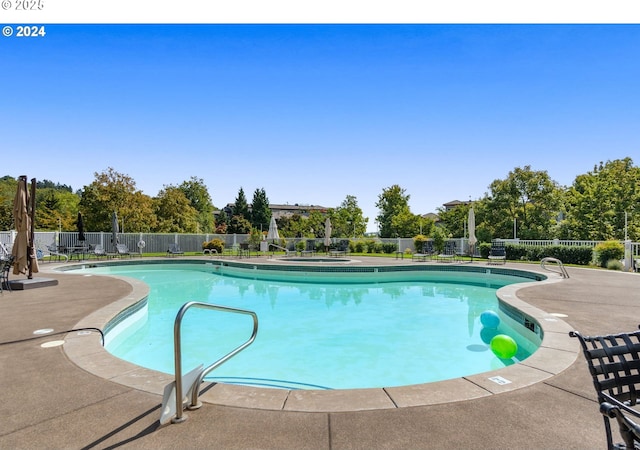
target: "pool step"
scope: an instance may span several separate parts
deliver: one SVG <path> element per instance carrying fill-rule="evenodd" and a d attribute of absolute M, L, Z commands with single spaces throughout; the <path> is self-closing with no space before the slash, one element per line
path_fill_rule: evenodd
<path fill-rule="evenodd" d="M 207 376 L 204 381 L 217 382 L 236 385 L 259 387 L 265 387 L 292 390 L 312 389 L 325 390 L 330 390 L 333 388 L 287 380 L 270 379 L 243 377 L 211 377 Z"/>

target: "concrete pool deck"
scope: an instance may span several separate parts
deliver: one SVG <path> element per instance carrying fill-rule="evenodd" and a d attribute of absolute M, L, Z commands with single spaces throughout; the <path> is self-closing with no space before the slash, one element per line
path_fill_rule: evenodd
<path fill-rule="evenodd" d="M 370 399 L 362 390 L 325 393 L 317 402 L 313 391 L 292 391 L 289 408 L 264 406 L 284 404 L 282 391 L 256 390 L 217 385 L 203 394 L 204 406 L 198 411 L 187 411 L 187 422 L 159 427 L 161 388 L 166 382 L 166 376 L 150 377 L 115 359 L 96 364 L 93 349 L 84 355 L 86 363 L 111 377 L 98 376 L 77 363 L 82 354 L 69 357 L 75 344 L 98 339 L 96 335 L 61 334 L 34 338 L 34 330 L 51 328 L 56 332 L 69 330 L 105 307 L 134 297 L 137 288 L 124 280 L 49 271 L 57 265 L 44 263 L 39 275 L 58 279 L 58 286 L 3 293 L 0 297 L 0 374 L 4 395 L 1 403 L 0 448 L 254 448 L 258 449 L 445 448 L 533 448 L 584 449 L 605 447 L 604 427 L 595 400 L 595 392 L 582 355 L 575 356 L 577 341 L 564 339 L 560 345 L 563 357 L 546 358 L 551 364 L 541 380 L 523 383 L 519 388 L 490 395 L 498 387 L 477 380 L 462 387 L 459 380 L 390 390 L 369 406 Z M 565 316 L 566 327 L 587 335 L 636 330 L 640 321 L 640 275 L 569 267 L 570 279 L 544 285 L 519 288 L 517 295 L 534 309 Z M 358 257 L 359 264 L 413 264 L 406 260 Z M 553 363 L 574 352 L 573 360 L 553 371 Z M 539 271 L 539 266 L 509 264 L 505 267 Z M 42 343 L 66 340 L 65 346 L 40 347 Z M 485 266 L 487 262 L 481 261 L 472 264 Z M 551 332 L 564 335 L 565 329 Z M 551 320 L 544 328 L 555 326 Z M 257 257 L 256 262 L 269 260 Z"/>

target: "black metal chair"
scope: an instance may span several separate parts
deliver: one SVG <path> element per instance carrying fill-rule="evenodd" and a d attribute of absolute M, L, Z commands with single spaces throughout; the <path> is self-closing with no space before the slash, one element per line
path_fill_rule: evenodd
<path fill-rule="evenodd" d="M 598 336 L 584 336 L 573 330 L 569 336 L 579 338 L 593 380 L 605 426 L 608 450 L 621 449 L 640 449 L 640 426 L 629 417 L 640 418 L 640 411 L 635 408 L 640 400 L 640 331 Z M 616 418 L 624 444 L 619 443 L 613 444 L 610 420 Z"/>
<path fill-rule="evenodd" d="M 251 257 L 251 248 L 250 243 L 246 242 L 244 243 L 240 243 L 239 249 L 238 252 L 238 257 L 240 258 L 244 257 L 248 258 Z"/>
<path fill-rule="evenodd" d="M 421 251 L 412 254 L 412 260 L 418 259 L 419 260 L 426 261 L 427 258 L 432 259 L 434 253 L 433 240 L 423 242 Z"/>
<path fill-rule="evenodd" d="M 14 260 L 15 260 L 15 256 L 9 255 L 5 258 L 0 260 L 0 293 L 3 289 L 7 289 L 8 291 L 12 291 L 11 285 L 9 282 L 9 273 L 12 268 Z"/>
<path fill-rule="evenodd" d="M 500 263 L 502 264 L 506 264 L 506 250 L 505 243 L 501 241 L 492 241 L 491 247 L 488 258 L 488 263 L 491 264 L 495 263 L 496 264 Z"/>
<path fill-rule="evenodd" d="M 446 241 L 445 246 L 442 252 L 437 255 L 438 261 L 456 261 L 458 257 L 457 246 L 455 241 Z"/>
<path fill-rule="evenodd" d="M 346 256 L 349 252 L 349 240 L 340 240 L 337 245 L 335 249 L 331 249 L 329 252 L 329 256 L 336 256 L 334 257 L 342 256 Z"/>

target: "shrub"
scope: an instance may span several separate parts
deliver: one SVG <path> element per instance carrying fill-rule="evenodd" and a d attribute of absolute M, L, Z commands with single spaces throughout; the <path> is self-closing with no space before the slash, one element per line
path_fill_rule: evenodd
<path fill-rule="evenodd" d="M 448 240 L 444 230 L 439 227 L 435 227 L 432 238 L 433 238 L 434 250 L 439 254 L 443 252 L 445 245 L 445 241 Z"/>
<path fill-rule="evenodd" d="M 479 246 L 479 250 L 481 257 L 487 259 L 489 255 L 491 247 L 491 244 L 489 243 L 480 243 Z"/>
<path fill-rule="evenodd" d="M 364 241 L 364 245 L 366 246 L 366 253 L 375 253 L 376 241 L 374 240 L 369 239 Z"/>
<path fill-rule="evenodd" d="M 620 260 L 611 259 L 613 260 L 609 260 L 606 265 L 606 268 L 610 270 L 623 270 L 623 265 Z"/>
<path fill-rule="evenodd" d="M 512 260 L 539 261 L 546 257 L 550 257 L 557 258 L 565 264 L 586 265 L 590 264 L 593 258 L 593 251 L 591 247 L 583 246 L 564 246 L 558 245 L 542 246 L 522 245 L 506 244 L 506 259 Z M 481 252 L 483 251 L 481 246 Z"/>
<path fill-rule="evenodd" d="M 224 247 L 224 243 L 222 240 L 218 239 L 214 239 L 212 240 L 207 242 L 203 242 L 202 246 L 203 250 L 206 249 L 213 250 L 215 249 L 220 255 L 223 251 Z"/>
<path fill-rule="evenodd" d="M 395 252 L 397 248 L 397 244 L 395 243 L 382 243 L 381 245 L 381 249 L 383 253 L 390 254 Z"/>
<path fill-rule="evenodd" d="M 296 251 L 301 252 L 305 250 L 306 250 L 306 241 L 304 240 L 299 240 L 295 245 Z"/>
<path fill-rule="evenodd" d="M 602 267 L 607 267 L 607 263 L 611 260 L 621 260 L 624 256 L 624 248 L 623 244 L 617 241 L 610 240 L 610 241 L 603 242 L 596 245 L 595 249 L 597 262 Z"/>
<path fill-rule="evenodd" d="M 365 244 L 361 241 L 360 240 L 356 242 L 355 242 L 353 246 L 354 247 L 353 250 L 354 253 L 363 253 L 364 251 Z"/>

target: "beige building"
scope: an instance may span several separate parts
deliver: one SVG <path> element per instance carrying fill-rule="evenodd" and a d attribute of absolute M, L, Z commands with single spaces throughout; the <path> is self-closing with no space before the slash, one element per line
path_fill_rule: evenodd
<path fill-rule="evenodd" d="M 303 217 L 308 217 L 312 211 L 318 211 L 322 213 L 327 212 L 330 208 L 317 205 L 293 204 L 294 205 L 286 204 L 270 204 L 269 207 L 271 209 L 272 215 L 275 219 L 279 219 L 283 217 L 290 217 L 297 214 Z M 234 203 L 230 203 L 223 209 L 228 216 L 233 216 L 233 211 Z M 214 215 L 218 215 L 221 211 L 214 211 Z M 251 210 L 251 204 L 249 204 L 249 210 Z"/>

